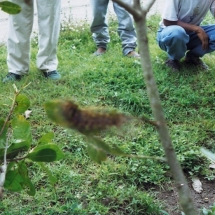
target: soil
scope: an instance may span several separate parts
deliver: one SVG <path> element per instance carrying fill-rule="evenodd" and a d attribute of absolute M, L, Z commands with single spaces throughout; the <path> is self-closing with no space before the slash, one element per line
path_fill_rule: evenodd
<path fill-rule="evenodd" d="M 203 190 L 201 193 L 197 193 L 192 187 L 192 182 L 189 183 L 189 185 L 192 197 L 195 207 L 199 210 L 203 208 L 204 207 L 208 209 L 209 209 L 210 206 L 214 204 L 215 200 L 215 180 L 211 181 L 200 179 L 201 183 L 202 181 L 202 186 Z M 171 215 L 181 215 L 181 212 L 180 207 L 178 203 L 178 196 L 176 187 L 173 186 L 172 188 L 168 187 L 164 188 L 158 192 L 157 197 L 160 201 L 164 202 L 165 207 L 165 211 L 166 211 Z"/>

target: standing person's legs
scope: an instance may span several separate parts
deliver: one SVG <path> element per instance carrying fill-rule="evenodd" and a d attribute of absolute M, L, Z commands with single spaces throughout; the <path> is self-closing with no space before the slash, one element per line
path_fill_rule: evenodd
<path fill-rule="evenodd" d="M 99 55 L 105 52 L 107 48 L 107 45 L 110 41 L 107 18 L 106 17 L 109 0 L 91 0 L 92 13 L 93 17 L 93 18 L 90 29 L 91 30 L 93 39 L 96 44 L 97 48 L 98 48 L 96 52 L 93 54 L 98 55 Z"/>
<path fill-rule="evenodd" d="M 114 10 L 117 16 L 118 20 L 118 33 L 121 39 L 122 43 L 122 47 L 123 53 L 124 55 L 128 55 L 130 52 L 134 51 L 137 45 L 136 43 L 137 39 L 132 17 L 131 16 L 127 11 L 116 3 L 114 2 L 113 4 Z M 125 0 L 125 3 L 129 4 L 133 1 L 129 0 Z"/>
<path fill-rule="evenodd" d="M 37 57 L 37 65 L 38 69 L 42 71 L 46 77 L 50 78 L 51 79 L 58 79 L 60 78 L 60 74 L 56 71 L 57 69 L 58 64 L 57 53 L 57 47 L 60 30 L 60 18 L 61 4 L 61 0 L 37 0 L 38 20 L 39 33 L 38 37 L 39 43 L 39 49 Z"/>
<path fill-rule="evenodd" d="M 11 1 L 19 5 L 22 9 L 20 13 L 16 15 L 9 15 L 9 26 L 7 46 L 7 63 L 9 72 L 6 78 L 3 79 L 3 82 L 12 81 L 16 80 L 21 78 L 21 75 L 23 75 L 27 74 L 29 70 L 30 52 L 30 36 L 32 31 L 33 21 L 34 8 L 33 7 L 33 0 L 28 3 L 30 4 L 25 4 L 23 0 L 13 0 Z"/>

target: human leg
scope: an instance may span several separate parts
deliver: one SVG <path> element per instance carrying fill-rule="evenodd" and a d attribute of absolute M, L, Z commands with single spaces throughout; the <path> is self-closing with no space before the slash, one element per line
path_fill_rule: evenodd
<path fill-rule="evenodd" d="M 98 55 L 103 53 L 106 51 L 107 45 L 110 41 L 107 18 L 106 17 L 109 0 L 91 0 L 92 14 L 93 18 L 90 29 L 92 33 L 92 37 L 98 49 L 96 49 L 98 50 L 94 53 Z"/>
<path fill-rule="evenodd" d="M 131 16 L 125 9 L 114 2 L 113 4 L 114 10 L 117 16 L 118 20 L 118 33 L 121 39 L 122 43 L 122 47 L 123 53 L 124 55 L 128 55 L 130 52 L 134 52 L 135 49 L 137 45 L 136 40 L 137 42 L 136 34 L 134 26 L 132 17 Z M 125 3 L 131 4 L 132 1 L 130 0 L 125 0 Z"/>
<path fill-rule="evenodd" d="M 37 0 L 38 20 L 39 33 L 38 37 L 39 43 L 39 50 L 37 56 L 37 65 L 38 69 L 42 71 L 46 77 L 53 79 L 58 79 L 60 78 L 60 74 L 56 71 L 57 69 L 58 64 L 57 53 L 57 46 L 60 30 L 60 19 L 61 1 L 59 0 Z"/>
<path fill-rule="evenodd" d="M 202 43 L 200 39 L 198 38 L 197 34 L 193 32 L 189 34 L 190 38 L 190 40 L 187 45 L 187 49 L 189 50 L 188 54 L 191 55 L 197 56 L 198 57 L 202 57 L 206 54 L 214 51 L 215 49 L 215 25 L 208 25 L 206 26 L 201 26 L 205 32 L 207 34 L 209 39 L 208 44 L 208 49 L 203 50 L 202 47 Z"/>
<path fill-rule="evenodd" d="M 28 3 L 30 4 L 25 4 L 23 0 L 13 0 L 11 1 L 19 5 L 22 9 L 20 13 L 16 15 L 9 15 L 9 29 L 8 33 L 7 50 L 7 62 L 9 73 L 15 74 L 18 75 L 25 75 L 29 71 L 30 49 L 30 36 L 32 31 L 33 21 L 34 8 L 33 7 L 33 0 Z"/>
<path fill-rule="evenodd" d="M 185 54 L 187 50 L 187 48 L 186 44 L 187 44 L 189 40 L 189 36 L 182 27 L 176 25 L 172 25 L 162 29 L 159 29 L 157 35 L 157 41 L 160 48 L 166 52 L 171 60 L 180 60 Z"/>
<path fill-rule="evenodd" d="M 202 47 L 202 43 L 201 41 L 195 32 L 191 32 L 190 35 L 189 33 L 190 39 L 187 45 L 187 49 L 189 50 L 186 54 L 185 61 L 187 64 L 197 66 L 204 70 L 208 70 L 209 68 L 200 58 L 204 56 L 205 54 L 213 52 L 215 49 L 215 25 L 208 25 L 206 26 L 201 26 L 203 29 L 207 34 L 209 39 L 208 44 L 208 49 L 205 49 L 205 51 Z"/>
<path fill-rule="evenodd" d="M 167 52 L 169 58 L 166 62 L 166 65 L 172 69 L 174 71 L 179 71 L 180 69 L 180 62 L 179 62 L 182 57 L 184 57 L 185 53 L 186 53 L 187 49 L 186 45 L 189 40 L 189 37 L 185 31 L 182 27 L 176 25 L 172 25 L 162 29 L 162 28 L 158 30 L 157 35 L 157 41 L 160 48 L 166 52 Z"/>

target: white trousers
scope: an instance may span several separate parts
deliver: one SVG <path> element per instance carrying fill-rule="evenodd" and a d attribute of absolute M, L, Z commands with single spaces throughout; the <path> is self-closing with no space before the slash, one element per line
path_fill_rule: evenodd
<path fill-rule="evenodd" d="M 32 30 L 34 18 L 34 0 L 30 0 L 29 4 L 24 3 L 24 0 L 10 0 L 13 2 L 21 6 L 22 10 L 19 14 L 15 15 L 9 15 L 9 28 L 7 46 L 7 63 L 9 72 L 21 75 L 27 74 L 29 70 L 30 54 L 30 41 Z M 61 0 L 36 0 L 36 3 L 38 15 L 38 44 L 37 65 L 38 69 L 47 72 L 53 71 L 57 69 L 58 62 L 57 55 L 57 46 L 60 30 L 60 20 L 61 4 Z"/>

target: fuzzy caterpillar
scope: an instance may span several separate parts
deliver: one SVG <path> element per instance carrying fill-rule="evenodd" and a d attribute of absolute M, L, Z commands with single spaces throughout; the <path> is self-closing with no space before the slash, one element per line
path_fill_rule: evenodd
<path fill-rule="evenodd" d="M 94 133 L 100 131 L 104 130 L 112 126 L 114 126 L 118 127 L 124 123 L 128 118 L 127 116 L 121 113 L 117 113 L 116 111 L 105 111 L 100 109 L 90 108 L 79 108 L 78 105 L 73 102 L 68 100 L 64 101 L 59 100 L 55 100 L 48 103 L 46 103 L 46 110 L 48 115 L 52 120 L 61 125 L 72 129 L 75 129 L 80 132 L 84 134 Z"/>

